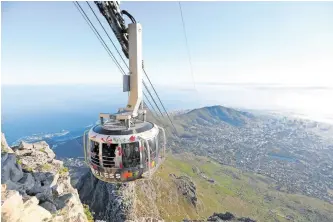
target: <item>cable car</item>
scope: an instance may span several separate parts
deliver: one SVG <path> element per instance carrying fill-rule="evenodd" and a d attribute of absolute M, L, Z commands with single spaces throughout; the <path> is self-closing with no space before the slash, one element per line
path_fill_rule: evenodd
<path fill-rule="evenodd" d="M 120 121 L 111 117 L 106 121 L 104 123 L 104 118 L 108 114 L 101 114 L 102 123 L 93 127 L 87 132 L 84 135 L 84 142 L 86 161 L 95 177 L 106 182 L 124 182 L 144 178 L 150 178 L 164 159 L 165 155 L 166 141 L 165 132 L 163 128 L 153 123 L 147 121 L 137 120 L 135 122 L 129 129 Z"/>
<path fill-rule="evenodd" d="M 116 114 L 99 113 L 100 123 L 94 126 L 89 130 L 84 133 L 83 138 L 85 160 L 94 176 L 103 181 L 110 183 L 118 183 L 131 181 L 139 179 L 150 178 L 160 165 L 165 158 L 166 138 L 164 129 L 152 122 L 146 121 L 146 111 L 143 107 L 142 90 L 142 27 L 132 19 L 133 23 L 128 25 L 127 29 L 115 34 L 123 47 L 123 51 L 128 49 L 129 67 L 130 74 L 123 77 L 123 92 L 129 92 L 128 104 L 126 108 L 119 109 Z M 103 15 L 107 15 L 110 20 L 116 28 L 112 30 L 122 30 L 123 19 L 119 22 L 113 22 L 123 18 L 119 14 L 119 5 L 112 2 L 98 2 L 98 6 Z M 117 37 L 124 34 L 122 39 Z"/>

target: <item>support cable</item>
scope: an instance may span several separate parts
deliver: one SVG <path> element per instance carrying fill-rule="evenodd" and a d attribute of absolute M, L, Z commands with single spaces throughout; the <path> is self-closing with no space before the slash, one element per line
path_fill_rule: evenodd
<path fill-rule="evenodd" d="M 75 2 L 73 2 L 77 9 L 85 20 L 91 29 L 99 40 L 102 45 L 109 55 L 113 61 L 117 66 L 121 73 L 124 75 L 126 74 L 125 72 L 120 65 L 109 48 L 106 44 L 102 37 L 100 35 L 95 27 L 90 20 L 87 15 L 77 1 Z M 152 98 L 156 106 L 158 107 L 154 99 L 149 91 L 149 90 L 145 84 L 144 85 L 145 87 L 148 92 Z M 147 105 L 148 110 L 152 113 L 148 106 Z M 117 50 L 120 56 L 121 56 L 118 50 Z M 155 112 L 157 111 L 153 108 Z M 110 39 L 112 43 L 113 43 L 111 39 Z M 161 112 L 160 112 L 161 114 L 163 113 Z M 114 43 L 113 45 L 115 46 Z M 124 59 L 123 61 L 125 62 Z M 125 64 L 127 65 L 126 62 Z"/>
<path fill-rule="evenodd" d="M 193 86 L 196 93 L 197 100 L 200 106 L 200 101 L 198 91 L 196 87 L 194 74 L 193 71 L 193 67 L 192 62 L 191 55 L 188 42 L 188 38 L 187 37 L 185 24 L 182 10 L 181 3 L 179 0 L 179 6 L 182 22 L 183 29 L 186 45 L 187 52 L 189 61 L 191 77 L 192 77 Z"/>

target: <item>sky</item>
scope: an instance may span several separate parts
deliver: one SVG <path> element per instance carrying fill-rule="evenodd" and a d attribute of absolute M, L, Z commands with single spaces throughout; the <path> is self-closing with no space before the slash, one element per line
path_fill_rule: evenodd
<path fill-rule="evenodd" d="M 333 2 L 181 2 L 193 68 L 193 78 L 191 74 L 179 6 L 178 2 L 121 2 L 120 8 L 129 11 L 143 27 L 143 55 L 146 70 L 153 83 L 163 85 L 178 85 L 208 83 L 275 83 L 291 85 L 329 86 L 333 87 L 332 75 L 333 69 Z M 72 2 L 1 2 L 1 79 L 3 84 L 119 84 L 122 82 L 121 74 Z M 108 40 L 85 2 L 79 2 L 96 26 L 106 41 Z M 114 35 L 95 5 L 91 3 L 119 49 L 121 49 Z M 110 42 L 107 42 L 112 52 L 116 53 Z"/>

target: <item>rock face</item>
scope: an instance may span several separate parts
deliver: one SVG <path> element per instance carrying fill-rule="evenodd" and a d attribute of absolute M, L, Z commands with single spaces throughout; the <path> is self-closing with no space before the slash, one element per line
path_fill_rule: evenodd
<path fill-rule="evenodd" d="M 23 142 L 18 146 L 13 148 L 14 152 L 9 153 L 2 149 L 1 158 L 1 183 L 5 185 L 6 189 L 2 189 L 2 221 L 14 222 L 17 221 L 66 221 L 81 222 L 88 221 L 78 195 L 77 190 L 72 187 L 70 183 L 70 179 L 68 169 L 64 167 L 61 161 L 54 159 L 55 155 L 46 142 L 43 141 L 31 144 Z"/>
<path fill-rule="evenodd" d="M 175 183 L 176 183 L 178 191 L 187 198 L 188 201 L 195 207 L 196 207 L 197 201 L 196 191 L 196 187 L 195 185 L 190 178 L 190 177 L 185 176 L 181 176 L 177 177 L 177 176 L 173 174 L 169 175 L 173 178 Z"/>
<path fill-rule="evenodd" d="M 204 179 L 211 183 L 215 183 L 215 180 L 207 177 L 203 172 L 202 173 L 198 167 L 192 167 L 192 169 L 193 173 L 194 173 L 200 176 Z"/>
<path fill-rule="evenodd" d="M 89 205 L 90 208 L 94 215 L 95 220 L 114 221 L 136 221 L 134 210 L 134 183 L 130 182 L 125 184 L 112 184 L 106 183 L 95 178 L 90 171 L 83 175 L 77 185 L 81 200 L 83 203 Z"/>
<path fill-rule="evenodd" d="M 4 134 L 2 132 L 1 135 L 1 151 L 4 152 L 9 153 L 13 153 L 13 151 L 8 145 Z"/>
<path fill-rule="evenodd" d="M 256 222 L 256 221 L 249 218 L 243 218 L 245 217 L 237 218 L 232 214 L 233 213 L 227 212 L 225 213 L 215 213 L 211 216 L 209 217 L 207 221 L 214 221 L 218 222 L 229 221 L 233 221 L 250 222 Z"/>
<path fill-rule="evenodd" d="M 42 207 L 38 205 L 38 201 L 36 197 L 32 197 L 23 202 L 22 197 L 17 191 L 13 190 L 6 190 L 2 189 L 2 202 L 1 211 L 2 209 L 1 220 L 4 221 L 36 221 L 50 220 L 52 217 L 51 213 Z"/>

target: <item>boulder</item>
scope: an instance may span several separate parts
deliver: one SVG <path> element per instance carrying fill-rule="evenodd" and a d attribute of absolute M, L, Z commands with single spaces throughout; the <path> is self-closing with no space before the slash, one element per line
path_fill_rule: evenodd
<path fill-rule="evenodd" d="M 40 204 L 40 206 L 44 208 L 49 211 L 49 212 L 54 213 L 57 211 L 55 204 L 52 203 L 48 201 L 46 201 Z"/>
<path fill-rule="evenodd" d="M 22 169 L 20 165 L 16 163 L 16 158 L 15 154 L 10 153 L 3 156 L 2 157 L 1 177 L 1 182 L 4 183 L 8 180 L 11 180 L 12 182 L 16 182 L 20 180 L 23 176 L 23 174 Z"/>
<path fill-rule="evenodd" d="M 39 204 L 39 200 L 34 196 L 28 196 L 25 198 L 23 198 L 24 204 L 27 208 L 29 206 L 32 205 L 37 205 Z"/>
<path fill-rule="evenodd" d="M 23 203 L 22 197 L 17 191 L 11 190 L 2 191 L 2 196 L 1 217 L 1 221 L 6 222 L 16 222 L 14 221 L 23 222 L 40 222 L 48 220 L 52 217 L 51 213 L 38 205 L 37 199 L 32 197 L 31 199 Z"/>
<path fill-rule="evenodd" d="M 197 166 L 193 166 L 192 169 L 193 173 L 198 174 L 202 173 L 201 172 L 200 170 Z"/>
<path fill-rule="evenodd" d="M 22 190 L 23 186 L 22 184 L 17 183 L 10 181 L 12 180 L 8 180 L 4 183 L 6 184 L 8 190 L 18 190 L 16 191 Z"/>
<path fill-rule="evenodd" d="M 21 141 L 18 147 L 19 150 L 28 149 L 34 149 L 34 145 L 23 141 Z"/>
<path fill-rule="evenodd" d="M 36 182 L 36 183 L 41 184 L 39 185 L 43 187 L 46 186 L 51 187 L 55 185 L 56 184 L 59 177 L 59 175 L 58 174 L 54 174 L 47 172 L 48 173 L 40 172 L 34 172 L 32 174 Z"/>
<path fill-rule="evenodd" d="M 245 217 L 237 218 L 236 216 L 229 212 L 225 212 L 227 213 L 215 213 L 206 220 L 209 221 L 215 221 L 219 222 L 228 221 L 234 221 L 251 222 L 256 222 L 255 220 Z"/>
<path fill-rule="evenodd" d="M 58 210 L 64 208 L 68 202 L 72 197 L 73 195 L 70 193 L 63 195 L 55 199 L 55 203 Z"/>
<path fill-rule="evenodd" d="M 9 221 L 7 222 L 17 221 L 20 219 L 21 215 L 20 211 L 16 209 L 22 209 L 23 207 L 23 203 L 22 198 L 18 192 L 13 190 L 7 190 L 2 192 L 2 197 L 1 216 L 1 221 Z"/>
<path fill-rule="evenodd" d="M 53 202 L 53 198 L 52 191 L 51 189 L 47 187 L 44 187 L 40 189 L 41 192 L 35 194 L 36 198 L 40 201 L 43 202 L 48 201 Z M 30 195 L 31 193 L 26 192 Z"/>
<path fill-rule="evenodd" d="M 239 218 L 238 221 L 245 222 L 256 222 L 256 221 L 249 218 L 241 217 L 243 218 Z"/>
<path fill-rule="evenodd" d="M 52 187 L 52 191 L 54 195 L 55 196 L 59 196 L 63 194 L 64 192 L 64 184 L 62 183 L 58 184 L 60 185 L 56 185 Z"/>
<path fill-rule="evenodd" d="M 23 185 L 23 189 L 28 191 L 32 189 L 33 188 L 35 184 L 35 180 L 31 174 L 29 173 L 24 173 L 23 177 L 17 182 L 21 183 Z"/>

